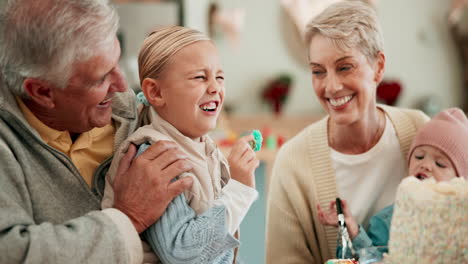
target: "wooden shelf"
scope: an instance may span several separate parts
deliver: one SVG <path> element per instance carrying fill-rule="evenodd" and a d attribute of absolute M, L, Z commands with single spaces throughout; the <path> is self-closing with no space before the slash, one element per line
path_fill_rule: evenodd
<path fill-rule="evenodd" d="M 226 126 L 230 129 L 237 133 L 240 133 L 254 129 L 260 129 L 268 127 L 274 135 L 281 135 L 288 139 L 289 139 L 295 135 L 308 125 L 311 124 L 321 118 L 322 116 L 318 115 L 296 116 L 281 116 L 277 117 L 273 115 L 261 114 L 257 115 L 242 116 L 240 115 L 232 116 L 226 116 L 224 121 Z"/>
<path fill-rule="evenodd" d="M 280 135 L 284 137 L 286 141 L 294 136 L 309 125 L 323 117 L 319 115 L 297 116 L 284 116 L 276 117 L 272 115 L 250 115 L 248 116 L 223 116 L 220 121 L 221 126 L 226 129 L 228 129 L 238 134 L 255 129 L 261 130 L 265 128 L 269 128 L 273 135 Z M 266 178 L 265 182 L 268 187 L 268 184 L 271 172 L 276 155 L 278 149 L 269 149 L 264 145 L 261 150 L 257 152 L 257 158 L 265 163 L 266 170 L 265 173 Z M 230 152 L 230 147 L 220 147 L 223 153 L 227 158 Z"/>

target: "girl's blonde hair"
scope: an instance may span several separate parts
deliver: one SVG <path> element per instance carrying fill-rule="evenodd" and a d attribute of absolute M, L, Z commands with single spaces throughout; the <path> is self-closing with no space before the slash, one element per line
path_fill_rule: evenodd
<path fill-rule="evenodd" d="M 206 41 L 210 40 L 208 37 L 199 31 L 192 29 L 179 26 L 168 26 L 158 28 L 151 32 L 144 41 L 140 50 L 138 58 L 140 85 L 143 85 L 143 81 L 147 78 L 151 78 L 156 79 L 160 77 L 171 58 L 180 50 L 189 45 L 199 41 Z M 150 106 L 144 106 L 139 113 L 139 124 L 140 126 L 148 124 L 151 122 L 150 113 Z"/>
<path fill-rule="evenodd" d="M 381 29 L 376 12 L 373 7 L 368 4 L 361 1 L 353 0 L 343 0 L 328 7 L 320 14 L 309 22 L 306 28 L 305 39 L 309 47 L 314 36 L 318 34 L 328 38 L 335 46 L 342 50 L 346 50 L 352 48 L 358 48 L 366 57 L 370 61 L 375 59 L 379 51 L 384 51 L 383 38 Z"/>
<path fill-rule="evenodd" d="M 173 55 L 185 47 L 193 43 L 200 41 L 205 41 L 210 40 L 208 37 L 199 31 L 192 29 L 179 26 L 170 26 L 166 27 L 160 27 L 151 32 L 144 41 L 140 50 L 138 60 L 140 84 L 142 84 L 145 78 L 158 78 Z"/>

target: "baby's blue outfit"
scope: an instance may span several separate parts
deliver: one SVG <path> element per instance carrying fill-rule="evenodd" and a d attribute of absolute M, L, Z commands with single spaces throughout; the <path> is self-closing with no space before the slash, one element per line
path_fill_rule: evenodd
<path fill-rule="evenodd" d="M 225 225 L 226 210 L 224 206 L 216 206 L 210 208 L 202 214 L 197 216 L 194 210 L 189 206 L 183 192 L 173 200 L 159 220 L 143 232 L 143 236 L 147 241 L 163 263 L 180 264 L 192 263 L 195 264 L 202 263 L 207 264 L 211 263 L 216 264 L 232 264 L 234 256 L 234 248 L 239 245 L 239 241 L 230 235 Z M 151 145 L 145 143 L 139 146 L 137 156 L 144 152 Z"/>
<path fill-rule="evenodd" d="M 363 248 L 375 246 L 387 246 L 389 239 L 390 227 L 394 208 L 393 204 L 386 207 L 371 217 L 369 221 L 369 225 L 366 231 L 360 224 L 358 235 L 352 240 L 353 246 L 356 252 L 359 253 L 359 250 Z M 341 248 L 339 245 L 337 248 L 337 256 L 341 256 Z M 350 255 L 346 257 L 350 257 Z"/>

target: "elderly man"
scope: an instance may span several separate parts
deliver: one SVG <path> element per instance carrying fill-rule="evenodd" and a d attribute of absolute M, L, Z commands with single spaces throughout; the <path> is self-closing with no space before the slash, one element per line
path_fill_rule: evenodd
<path fill-rule="evenodd" d="M 191 185 L 190 177 L 171 182 L 175 176 L 191 169 L 184 156 L 171 142 L 159 142 L 132 161 L 136 151 L 132 146 L 120 165 L 114 185 L 115 207 L 99 211 L 103 184 L 102 180 L 114 150 L 136 128 L 137 118 L 133 92 L 128 90 L 118 63 L 121 50 L 115 36 L 118 25 L 117 15 L 105 0 L 9 0 L 2 8 L 0 19 L 0 68 L 1 72 L 0 113 L 0 263 L 139 263 L 142 259 L 141 243 L 138 234 L 160 217 L 172 199 Z"/>

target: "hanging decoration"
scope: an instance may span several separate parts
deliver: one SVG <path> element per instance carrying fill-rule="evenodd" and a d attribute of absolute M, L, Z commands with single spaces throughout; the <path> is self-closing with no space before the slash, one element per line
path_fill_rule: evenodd
<path fill-rule="evenodd" d="M 302 37 L 304 35 L 307 23 L 313 18 L 320 13 L 330 5 L 343 0 L 281 0 L 281 4 L 295 24 Z M 367 0 L 368 3 L 375 6 L 378 0 Z"/>
<path fill-rule="evenodd" d="M 448 17 L 448 19 L 451 24 L 455 24 L 459 23 L 460 19 L 463 14 L 463 13 L 465 6 L 468 6 L 468 0 L 452 0 L 452 2 Z"/>
<path fill-rule="evenodd" d="M 332 4 L 339 1 L 344 1 L 342 0 L 281 0 L 281 4 L 295 24 L 302 37 L 305 32 L 306 26 L 310 20 L 321 12 L 327 7 Z"/>
<path fill-rule="evenodd" d="M 239 47 L 241 34 L 243 30 L 245 22 L 245 10 L 241 8 L 227 9 L 220 8 L 217 3 L 212 3 L 209 8 L 209 12 L 208 25 L 210 37 L 215 39 L 220 37 L 225 36 L 232 47 L 237 48 Z"/>

